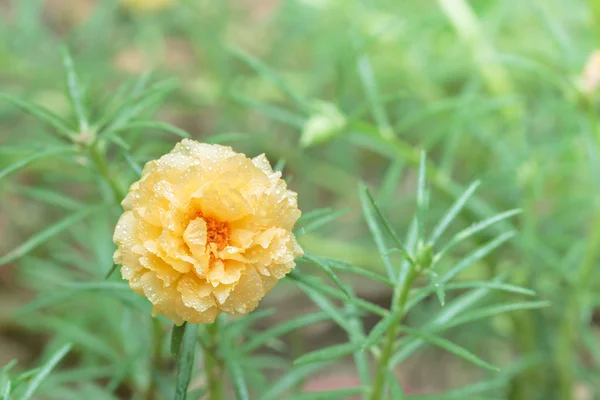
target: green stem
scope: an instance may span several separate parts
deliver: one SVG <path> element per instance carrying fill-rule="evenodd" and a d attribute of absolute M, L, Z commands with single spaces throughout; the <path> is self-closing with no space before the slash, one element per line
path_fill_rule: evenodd
<path fill-rule="evenodd" d="M 126 193 L 123 189 L 119 181 L 114 178 L 110 171 L 105 157 L 102 151 L 100 150 L 98 141 L 90 147 L 89 152 L 92 159 L 98 171 L 107 183 L 111 189 L 113 193 L 114 199 L 117 204 L 120 204 L 125 197 Z"/>
<path fill-rule="evenodd" d="M 162 352 L 163 334 L 163 330 L 160 321 L 156 318 L 152 317 L 153 338 L 152 339 L 154 349 L 151 364 L 152 371 L 153 375 L 155 373 L 159 374 L 162 369 Z M 150 384 L 146 393 L 146 400 L 155 400 L 156 385 L 157 377 L 151 375 Z"/>
<path fill-rule="evenodd" d="M 582 310 L 581 293 L 586 293 L 594 268 L 595 262 L 598 256 L 598 244 L 600 241 L 600 211 L 598 211 L 590 227 L 591 231 L 589 237 L 587 248 L 583 262 L 580 267 L 577 279 L 571 286 L 571 293 L 566 307 L 564 311 L 563 318 L 559 333 L 559 340 L 556 357 L 559 390 L 560 398 L 568 398 L 572 397 L 574 388 L 573 373 L 573 357 L 576 352 L 574 349 L 578 335 L 579 316 Z"/>
<path fill-rule="evenodd" d="M 396 314 L 387 332 L 386 341 L 383 348 L 377 365 L 373 387 L 370 400 L 381 400 L 386 387 L 388 372 L 389 360 L 393 354 L 394 346 L 399 330 L 400 325 L 403 319 L 405 312 L 404 308 L 410 291 L 411 285 L 415 277 L 415 271 L 412 265 L 402 278 L 395 291 L 392 301 L 392 310 Z"/>
<path fill-rule="evenodd" d="M 204 362 L 207 385 L 210 400 L 219 400 L 223 399 L 223 388 L 222 384 L 224 367 L 222 359 L 218 356 L 219 324 L 218 318 L 213 324 L 207 326 L 208 340 L 207 346 L 204 350 Z"/>
<path fill-rule="evenodd" d="M 571 291 L 563 317 L 559 332 L 559 341 L 557 347 L 556 357 L 557 379 L 560 398 L 572 398 L 574 388 L 573 369 L 573 355 L 577 353 L 574 349 L 578 333 L 579 318 L 582 310 L 581 294 L 587 291 L 598 255 L 598 244 L 600 240 L 600 209 L 595 215 L 590 226 L 590 232 L 585 254 L 577 276 L 571 287 Z M 600 127 L 592 100 L 586 99 L 586 107 L 594 138 L 597 140 L 598 149 L 600 150 Z"/>

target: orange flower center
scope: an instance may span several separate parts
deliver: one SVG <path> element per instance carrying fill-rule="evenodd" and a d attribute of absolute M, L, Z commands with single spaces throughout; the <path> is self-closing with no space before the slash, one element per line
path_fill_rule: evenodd
<path fill-rule="evenodd" d="M 209 247 L 210 243 L 215 243 L 218 250 L 222 250 L 228 245 L 230 236 L 230 228 L 227 222 L 222 222 L 214 218 L 210 217 L 205 217 L 201 211 L 197 210 L 192 213 L 190 220 L 191 221 L 198 218 L 202 218 L 206 222 L 207 236 L 207 247 Z M 211 261 L 213 256 L 211 252 Z"/>
<path fill-rule="evenodd" d="M 218 250 L 221 250 L 227 246 L 229 239 L 230 233 L 230 229 L 227 222 L 220 222 L 213 218 L 203 218 L 207 226 L 207 243 L 216 243 Z"/>

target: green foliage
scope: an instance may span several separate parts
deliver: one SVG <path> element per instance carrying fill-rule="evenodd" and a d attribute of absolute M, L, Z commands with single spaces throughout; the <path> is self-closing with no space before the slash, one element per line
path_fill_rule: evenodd
<path fill-rule="evenodd" d="M 586 19 L 598 21 L 598 6 L 592 1 L 486 1 L 442 0 L 431 2 L 308 0 L 239 2 L 179 0 L 156 13 L 140 13 L 122 6 L 118 0 L 95 2 L 89 12 L 72 2 L 35 1 L 8 1 L 9 17 L 0 14 L 0 203 L 0 295 L 0 400 L 31 399 L 230 399 L 460 399 L 559 400 L 573 398 L 575 389 L 600 393 L 600 351 L 597 328 L 600 222 L 600 133 L 596 93 L 582 93 L 577 80 L 597 40 L 598 29 Z M 261 309 L 242 317 L 222 316 L 215 325 L 173 327 L 164 317 L 152 318 L 149 302 L 120 281 L 111 237 L 127 187 L 139 177 L 145 163 L 166 153 L 182 137 L 233 146 L 249 155 L 266 154 L 297 194 L 303 214 L 293 229 L 305 252 L 294 270 L 266 298 Z M 306 389 L 338 373 L 349 380 L 339 387 Z M 17 336 L 17 360 L 2 358 Z M 412 380 L 412 369 L 426 379 Z"/>

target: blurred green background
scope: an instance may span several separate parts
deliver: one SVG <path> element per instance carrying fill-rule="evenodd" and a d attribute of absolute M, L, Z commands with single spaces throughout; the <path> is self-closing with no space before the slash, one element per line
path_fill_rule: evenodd
<path fill-rule="evenodd" d="M 459 277 L 465 280 L 504 275 L 510 282 L 534 289 L 553 306 L 542 310 L 509 314 L 451 331 L 452 339 L 507 367 L 492 398 L 535 399 L 600 399 L 600 136 L 596 90 L 600 85 L 600 61 L 589 58 L 600 44 L 600 2 L 593 0 L 353 0 L 172 0 L 147 9 L 135 2 L 79 0 L 1 0 L 0 5 L 0 91 L 43 106 L 70 121 L 75 120 L 65 93 L 65 76 L 57 46 L 64 42 L 70 47 L 92 117 L 111 116 L 111 95 L 147 83 L 174 89 L 150 101 L 152 118 L 185 130 L 196 140 L 227 144 L 251 156 L 264 152 L 274 165 L 279 162 L 304 211 L 325 207 L 349 211 L 328 225 L 300 237 L 300 243 L 311 253 L 337 258 L 380 272 L 383 264 L 360 214 L 357 184 L 365 180 L 399 233 L 408 231 L 414 210 L 416 172 L 421 150 L 427 150 L 432 193 L 430 218 L 432 223 L 473 180 L 483 183 L 454 230 L 506 209 L 521 208 L 523 213 L 499 230 L 517 229 L 516 237 Z M 0 366 L 18 358 L 21 371 L 35 365 L 64 338 L 76 343 L 76 352 L 48 383 L 43 399 L 88 399 L 137 398 L 151 378 L 144 367 L 151 355 L 143 353 L 144 334 L 130 336 L 122 315 L 136 313 L 122 306 L 117 295 L 60 286 L 63 282 L 100 280 L 112 266 L 112 230 L 118 214 L 90 219 L 66 230 L 18 261 L 0 267 Z M 6 254 L 37 231 L 107 194 L 85 159 L 64 156 L 44 159 L 0 182 L 0 254 Z M 433 394 L 478 380 L 482 373 L 434 350 L 424 350 L 404 363 L 397 371 L 407 393 Z M 50 128 L 3 99 L 0 103 L 0 170 L 56 141 Z M 158 129 L 139 127 L 123 133 L 128 163 L 119 149 L 111 151 L 111 173 L 133 182 L 135 176 L 128 165 L 140 165 L 169 151 L 180 138 Z M 280 285 L 263 303 L 279 307 L 271 324 L 313 308 L 295 289 Z M 287 338 L 291 354 L 338 341 L 339 330 L 325 322 Z M 358 295 L 387 307 L 391 293 L 376 283 L 348 277 Z M 343 386 L 355 378 L 343 366 L 312 385 Z M 441 308 L 434 296 L 409 315 L 409 323 L 420 323 Z M 462 256 L 499 233 L 493 229 L 460 248 L 453 258 Z M 149 330 L 148 320 L 134 315 L 127 321 L 141 332 Z"/>

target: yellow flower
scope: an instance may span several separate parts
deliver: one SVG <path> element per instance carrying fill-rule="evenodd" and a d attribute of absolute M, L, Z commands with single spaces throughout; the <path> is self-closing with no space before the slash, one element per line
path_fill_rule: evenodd
<path fill-rule="evenodd" d="M 114 256 L 115 263 L 122 265 L 121 273 L 134 291 L 147 297 L 153 305 L 153 314 L 162 314 L 178 325 L 186 321 L 193 323 L 211 323 L 221 311 L 234 315 L 245 314 L 253 310 L 268 291 L 295 266 L 295 259 L 303 254 L 291 230 L 301 214 L 297 206 L 297 194 L 287 189 L 280 172 L 274 172 L 264 154 L 251 159 L 224 146 L 204 144 L 185 139 L 169 153 L 145 166 L 141 179 L 133 184 L 122 204 L 125 211 L 118 222 L 113 239 L 118 248 Z"/>
<path fill-rule="evenodd" d="M 123 0 L 124 5 L 128 8 L 132 10 L 143 12 L 152 12 L 157 11 L 163 9 L 172 4 L 176 0 Z"/>

